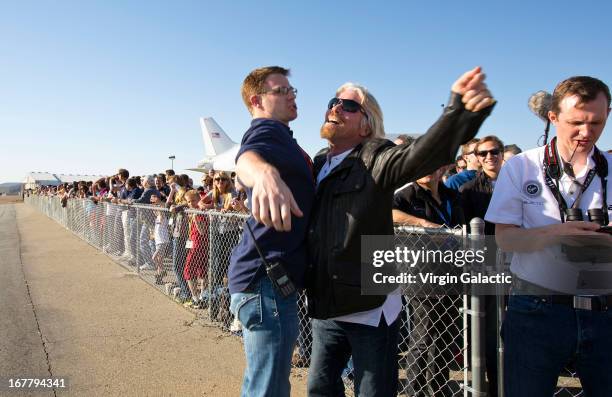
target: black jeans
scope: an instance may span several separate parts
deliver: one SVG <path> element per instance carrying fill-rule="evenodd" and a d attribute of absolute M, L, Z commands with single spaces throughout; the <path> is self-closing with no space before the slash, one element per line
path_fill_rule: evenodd
<path fill-rule="evenodd" d="M 440 396 L 453 395 L 447 384 L 450 374 L 450 367 L 454 364 L 455 354 L 459 351 L 462 336 L 459 312 L 451 297 L 433 298 L 422 298 L 412 297 L 410 301 L 410 321 L 411 327 L 409 348 L 406 356 L 407 372 L 407 377 L 409 384 L 409 394 L 416 396 Z"/>

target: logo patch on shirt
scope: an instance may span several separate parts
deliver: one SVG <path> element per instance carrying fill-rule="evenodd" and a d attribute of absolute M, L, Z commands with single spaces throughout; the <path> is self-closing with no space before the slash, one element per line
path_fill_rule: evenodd
<path fill-rule="evenodd" d="M 542 190 L 542 188 L 541 184 L 537 181 L 532 180 L 525 182 L 525 183 L 523 187 L 523 192 L 527 195 L 531 197 L 536 197 L 540 195 Z"/>

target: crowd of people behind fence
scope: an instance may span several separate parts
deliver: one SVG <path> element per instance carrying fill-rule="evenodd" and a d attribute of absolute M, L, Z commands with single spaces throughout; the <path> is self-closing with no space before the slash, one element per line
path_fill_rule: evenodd
<path fill-rule="evenodd" d="M 87 233 L 95 234 L 104 251 L 126 264 L 140 270 L 153 272 L 156 285 L 166 285 L 166 291 L 186 306 L 198 309 L 206 308 L 210 302 L 214 302 L 213 315 L 229 325 L 230 318 L 227 301 L 227 269 L 231 250 L 239 238 L 239 220 L 229 218 L 217 219 L 204 216 L 204 211 L 242 214 L 248 212 L 245 202 L 246 196 L 244 189 L 235 181 L 235 173 L 211 170 L 201 175 L 201 185 L 195 186 L 193 180 L 186 174 L 177 175 L 171 168 L 162 173 L 131 177 L 128 170 L 120 168 L 115 175 L 103 177 L 95 181 L 82 181 L 51 186 L 41 186 L 26 193 L 59 198 L 63 208 L 73 199 L 82 206 L 87 217 L 84 223 L 88 228 Z M 172 262 L 173 275 L 169 275 L 163 260 Z M 207 267 L 211 261 L 213 268 L 211 273 Z M 210 273 L 212 280 L 206 279 Z"/>

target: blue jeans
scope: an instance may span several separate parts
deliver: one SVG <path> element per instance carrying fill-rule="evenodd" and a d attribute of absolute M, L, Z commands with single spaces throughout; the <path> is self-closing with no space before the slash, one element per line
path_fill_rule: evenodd
<path fill-rule="evenodd" d="M 283 299 L 274 288 L 268 277 L 264 276 L 246 291 L 232 294 L 230 307 L 231 313 L 240 320 L 243 330 L 243 339 L 247 365 L 245 370 L 241 395 L 245 397 L 286 397 L 290 396 L 290 388 L 289 377 L 291 366 L 291 358 L 298 334 L 297 293 Z"/>
<path fill-rule="evenodd" d="M 139 236 L 139 254 L 140 252 L 139 261 L 138 265 L 150 264 L 151 266 L 153 262 L 152 258 L 152 254 L 150 242 L 150 231 L 151 227 L 146 223 L 142 223 L 142 224 Z"/>
<path fill-rule="evenodd" d="M 183 275 L 185 262 L 186 261 L 187 253 L 185 246 L 187 240 L 183 237 L 173 237 L 172 252 L 172 259 L 173 269 L 176 275 L 177 281 L 180 288 L 179 299 L 184 300 L 188 299 L 191 295 L 186 282 Z"/>
<path fill-rule="evenodd" d="M 338 321 L 313 319 L 312 323 L 313 337 L 313 343 L 310 367 L 308 377 L 308 397 L 326 396 L 344 396 L 344 386 L 341 379 L 341 375 L 351 355 L 353 359 L 355 395 L 371 397 L 378 396 L 397 396 L 398 371 L 397 351 L 400 317 L 388 326 L 383 318 L 377 327 Z"/>
<path fill-rule="evenodd" d="M 138 232 L 140 232 L 136 229 L 140 226 L 134 216 L 128 213 L 128 217 L 129 245 L 129 251 L 136 261 L 138 260 L 137 240 Z"/>
<path fill-rule="evenodd" d="M 555 390 L 559 374 L 570 359 L 574 359 L 576 369 L 586 397 L 612 397 L 612 321 L 612 310 L 598 311 L 577 310 L 565 305 L 553 304 L 539 297 L 526 295 L 510 295 L 506 319 L 502 328 L 502 334 L 504 341 L 504 388 L 506 397 L 539 397 L 552 396 Z"/>

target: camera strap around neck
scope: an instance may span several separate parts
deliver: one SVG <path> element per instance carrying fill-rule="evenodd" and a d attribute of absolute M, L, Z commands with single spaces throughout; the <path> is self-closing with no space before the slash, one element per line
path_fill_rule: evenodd
<path fill-rule="evenodd" d="M 602 186 L 602 208 L 604 215 L 606 224 L 609 222 L 607 208 L 607 178 L 608 170 L 607 161 L 595 146 L 593 156 L 595 163 L 595 168 L 589 170 L 584 183 L 580 184 L 575 178 L 569 177 L 574 182 L 581 186 L 579 193 L 571 207 L 568 206 L 559 189 L 562 172 L 562 167 L 556 144 L 556 138 L 555 136 L 545 148 L 543 164 L 544 168 L 544 177 L 546 184 L 552 192 L 558 204 L 561 222 L 565 223 L 565 216 L 567 208 L 578 208 L 581 199 L 583 194 L 589 186 L 596 175 L 599 175 Z"/>

